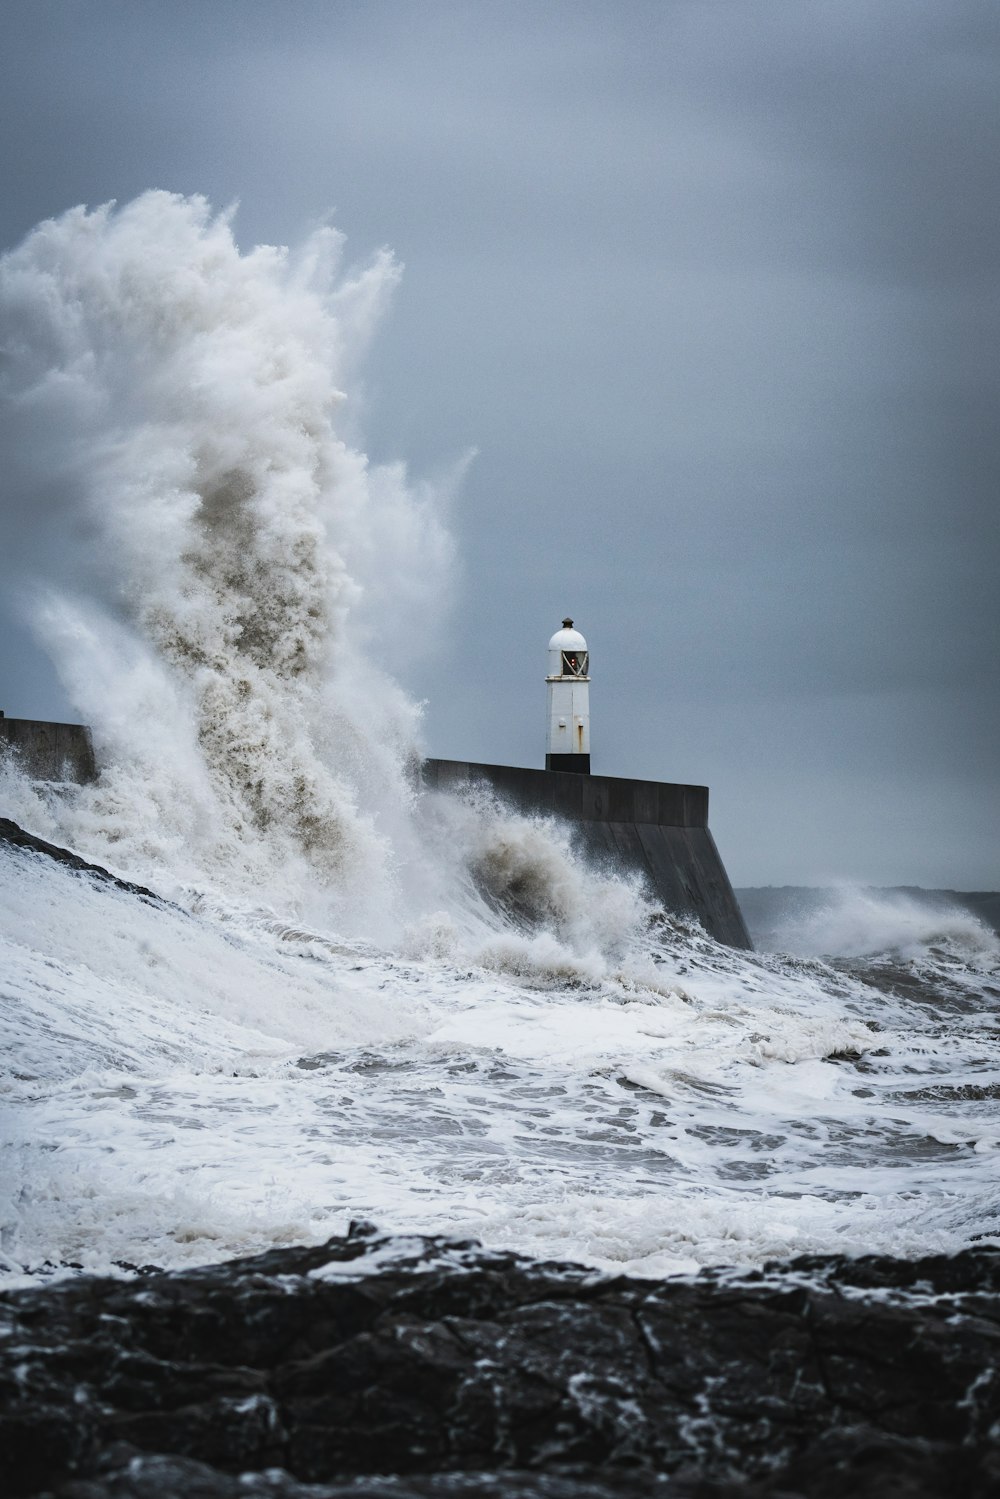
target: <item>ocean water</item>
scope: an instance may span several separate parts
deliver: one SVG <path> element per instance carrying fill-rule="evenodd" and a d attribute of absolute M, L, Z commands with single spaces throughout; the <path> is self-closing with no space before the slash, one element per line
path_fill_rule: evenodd
<path fill-rule="evenodd" d="M 320 1241 L 364 1217 L 392 1231 L 461 1232 L 491 1245 L 654 1277 L 811 1251 L 911 1255 L 1000 1240 L 1000 942 L 970 914 L 852 892 L 787 933 L 786 952 L 736 953 L 660 910 L 642 887 L 587 867 L 564 826 L 515 814 L 487 796 L 463 803 L 419 790 L 420 712 L 382 668 L 388 600 L 396 639 L 432 639 L 452 565 L 446 492 L 365 461 L 345 393 L 398 272 L 387 255 L 345 272 L 338 235 L 323 228 L 297 253 L 237 249 L 230 220 L 200 201 L 153 192 L 120 209 L 77 210 L 42 226 L 0 262 L 5 436 L 15 457 L 7 503 L 20 535 L 21 606 L 57 663 L 70 698 L 94 731 L 101 776 L 93 787 L 33 786 L 12 763 L 0 767 L 0 814 L 157 892 L 153 901 L 0 843 L 0 1023 L 3 1035 L 0 1269 L 8 1282 L 85 1270 L 204 1263 L 282 1243 Z"/>

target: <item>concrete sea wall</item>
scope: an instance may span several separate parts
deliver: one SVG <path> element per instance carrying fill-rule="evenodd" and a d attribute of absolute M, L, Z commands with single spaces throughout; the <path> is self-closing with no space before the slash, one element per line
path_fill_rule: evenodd
<path fill-rule="evenodd" d="M 708 827 L 708 787 L 637 780 L 603 776 L 431 759 L 423 763 L 424 784 L 434 789 L 457 794 L 484 784 L 519 812 L 550 814 L 573 822 L 576 841 L 597 862 L 618 870 L 641 872 L 668 912 L 695 916 L 716 940 L 737 948 L 752 949 L 751 939 L 717 848 Z"/>
<path fill-rule="evenodd" d="M 11 756 L 23 771 L 34 779 L 45 781 L 85 783 L 96 779 L 96 766 L 90 729 L 84 725 L 7 718 L 0 710 L 0 757 Z"/>

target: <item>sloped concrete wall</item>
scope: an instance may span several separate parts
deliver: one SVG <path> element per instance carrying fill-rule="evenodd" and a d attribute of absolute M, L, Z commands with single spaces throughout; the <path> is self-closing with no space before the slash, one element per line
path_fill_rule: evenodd
<path fill-rule="evenodd" d="M 11 756 L 22 770 L 33 779 L 51 781 L 89 782 L 96 778 L 96 767 L 90 729 L 84 725 L 7 718 L 0 712 L 0 756 Z"/>
<path fill-rule="evenodd" d="M 423 764 L 424 784 L 434 789 L 459 793 L 479 785 L 487 786 L 518 811 L 556 815 L 574 822 L 576 840 L 600 867 L 642 873 L 667 912 L 695 916 L 716 940 L 736 948 L 753 949 L 751 940 L 717 848 L 708 827 L 708 787 L 431 759 Z"/>

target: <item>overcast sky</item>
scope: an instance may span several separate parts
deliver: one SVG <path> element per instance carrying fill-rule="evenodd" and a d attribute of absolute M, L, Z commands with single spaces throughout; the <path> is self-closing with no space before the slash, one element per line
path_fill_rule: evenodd
<path fill-rule="evenodd" d="M 239 204 L 239 243 L 294 243 L 328 212 L 359 262 L 386 243 L 406 266 L 401 287 L 366 368 L 362 424 L 367 452 L 430 476 L 477 449 L 451 516 L 462 563 L 448 631 L 403 680 L 427 705 L 429 752 L 515 764 L 543 763 L 547 637 L 568 611 L 591 644 L 594 771 L 710 784 L 712 828 L 735 884 L 822 882 L 832 877 L 983 889 L 1000 887 L 1000 586 L 998 580 L 1000 137 L 1000 6 L 980 0 L 365 0 L 4 0 L 0 95 L 0 245 L 14 246 L 36 222 L 78 203 L 124 202 L 151 186 Z M 67 716 L 55 676 L 13 624 L 0 642 L 0 703 L 12 717 Z"/>

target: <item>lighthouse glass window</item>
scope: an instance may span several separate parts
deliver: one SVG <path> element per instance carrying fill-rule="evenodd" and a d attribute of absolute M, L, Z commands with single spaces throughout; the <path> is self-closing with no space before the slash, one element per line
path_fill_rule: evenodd
<path fill-rule="evenodd" d="M 562 672 L 563 676 L 583 677 L 587 675 L 589 660 L 589 652 L 562 651 Z"/>

